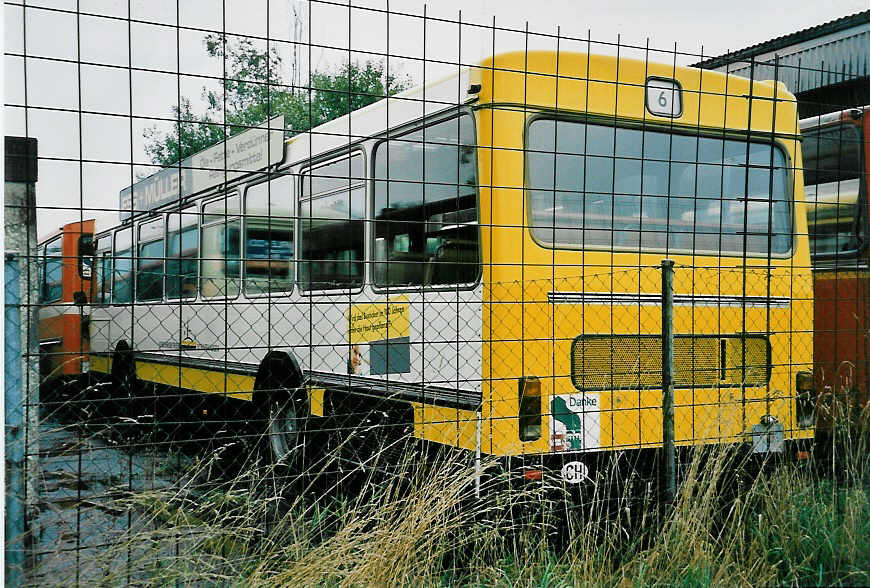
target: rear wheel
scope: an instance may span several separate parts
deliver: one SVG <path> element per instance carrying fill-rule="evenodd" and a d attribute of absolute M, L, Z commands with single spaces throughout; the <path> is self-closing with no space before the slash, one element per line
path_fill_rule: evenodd
<path fill-rule="evenodd" d="M 305 422 L 309 415 L 307 394 L 302 370 L 292 354 L 285 351 L 273 350 L 266 355 L 261 363 L 256 376 L 253 400 L 257 417 L 256 422 L 268 448 L 267 454 L 271 454 L 272 464 L 295 467 L 301 465 L 304 446 L 304 436 Z"/>
<path fill-rule="evenodd" d="M 274 463 L 288 465 L 298 461 L 303 452 L 303 437 L 301 432 L 303 425 L 302 406 L 288 394 L 283 394 L 278 397 L 272 398 L 269 403 L 269 408 L 267 432 L 269 446 Z"/>

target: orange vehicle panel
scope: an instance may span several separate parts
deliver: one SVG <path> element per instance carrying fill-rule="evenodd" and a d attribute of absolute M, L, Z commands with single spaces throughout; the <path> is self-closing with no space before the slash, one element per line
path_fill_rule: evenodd
<path fill-rule="evenodd" d="M 816 383 L 823 399 L 826 394 L 834 394 L 842 400 L 846 400 L 855 409 L 862 410 L 868 403 L 870 380 L 870 270 L 846 272 L 818 272 L 814 280 L 814 290 L 816 301 L 814 314 L 815 368 Z M 821 425 L 830 424 L 830 417 L 823 408 L 819 416 Z"/>
<path fill-rule="evenodd" d="M 87 359 L 90 350 L 84 325 L 87 317 L 82 311 L 83 307 L 76 304 L 76 292 L 84 293 L 84 304 L 90 303 L 91 280 L 80 275 L 79 241 L 81 237 L 87 235 L 92 236 L 94 231 L 94 219 L 65 224 L 56 232 L 41 241 L 46 243 L 61 235 L 61 296 L 60 300 L 42 304 L 39 315 L 40 373 L 44 380 L 64 376 L 74 376 L 82 374 L 82 361 Z"/>

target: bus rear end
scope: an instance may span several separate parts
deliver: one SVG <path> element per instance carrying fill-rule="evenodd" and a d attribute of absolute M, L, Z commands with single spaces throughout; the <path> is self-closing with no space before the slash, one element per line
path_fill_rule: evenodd
<path fill-rule="evenodd" d="M 38 249 L 38 273 L 40 298 L 39 321 L 40 375 L 43 384 L 55 384 L 75 378 L 88 371 L 89 333 L 87 326 L 91 289 L 94 220 L 85 220 L 64 225 L 54 234 L 42 240 Z"/>
<path fill-rule="evenodd" d="M 481 178 L 491 178 L 492 195 L 482 192 L 484 236 L 485 317 L 484 408 L 491 421 L 488 450 L 500 455 L 541 456 L 568 481 L 614 452 L 655 450 L 662 447 L 662 259 L 674 260 L 674 352 L 675 440 L 678 447 L 742 443 L 752 452 L 795 452 L 795 442 L 813 436 L 813 405 L 806 401 L 812 385 L 812 293 L 794 98 L 779 84 L 626 59 L 545 52 L 499 56 L 492 79 L 492 107 L 481 111 L 479 138 L 493 137 L 492 170 L 482 166 Z M 524 108 L 498 106 L 525 103 Z"/>
<path fill-rule="evenodd" d="M 870 106 L 801 120 L 809 229 L 815 292 L 815 369 L 816 385 L 820 393 L 820 428 L 829 429 L 838 412 L 844 410 L 856 416 L 866 412 L 870 391 L 870 253 L 868 249 L 868 225 L 870 218 L 868 207 L 868 170 L 870 166 L 870 126 L 866 122 Z"/>

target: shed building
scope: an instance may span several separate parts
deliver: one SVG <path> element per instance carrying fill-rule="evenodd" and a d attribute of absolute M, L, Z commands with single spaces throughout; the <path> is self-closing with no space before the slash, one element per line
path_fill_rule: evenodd
<path fill-rule="evenodd" d="M 801 118 L 838 111 L 848 108 L 870 104 L 870 9 L 716 57 L 692 65 L 696 67 L 731 73 L 760 80 L 776 79 L 784 82 L 798 100 L 798 107 Z"/>

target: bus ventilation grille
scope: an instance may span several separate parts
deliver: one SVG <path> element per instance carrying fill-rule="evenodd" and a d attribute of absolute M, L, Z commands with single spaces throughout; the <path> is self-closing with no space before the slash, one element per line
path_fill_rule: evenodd
<path fill-rule="evenodd" d="M 770 376 L 770 346 L 766 335 L 676 335 L 674 342 L 674 387 L 679 388 L 696 388 L 728 386 L 760 386 L 766 384 Z M 572 383 L 578 390 L 651 389 L 661 388 L 662 342 L 660 335 L 581 335 L 573 340 L 571 352 L 571 371 Z"/>

